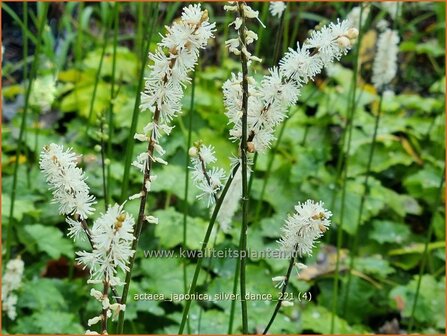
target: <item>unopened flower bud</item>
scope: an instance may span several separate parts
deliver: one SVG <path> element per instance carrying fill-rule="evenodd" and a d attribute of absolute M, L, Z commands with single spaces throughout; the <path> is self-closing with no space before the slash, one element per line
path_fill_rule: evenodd
<path fill-rule="evenodd" d="M 349 39 L 356 39 L 358 37 L 359 33 L 358 29 L 354 28 L 351 28 L 347 30 L 346 35 Z"/>
<path fill-rule="evenodd" d="M 192 157 L 196 157 L 198 155 L 198 151 L 196 147 L 191 147 L 188 151 L 188 155 Z"/>
<path fill-rule="evenodd" d="M 97 152 L 101 152 L 102 147 L 98 144 L 94 146 L 94 150 Z"/>
<path fill-rule="evenodd" d="M 351 43 L 349 39 L 345 36 L 341 36 L 339 37 L 338 37 L 336 41 L 337 41 L 338 45 L 342 48 L 347 48 L 351 46 Z"/>

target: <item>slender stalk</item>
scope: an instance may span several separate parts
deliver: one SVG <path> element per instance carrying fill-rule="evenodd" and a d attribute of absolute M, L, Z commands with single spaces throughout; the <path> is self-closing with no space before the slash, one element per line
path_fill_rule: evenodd
<path fill-rule="evenodd" d="M 22 116 L 17 144 L 13 173 L 13 180 L 10 200 L 11 199 L 6 241 L 6 254 L 4 262 L 10 261 L 12 237 L 12 226 L 13 222 L 14 206 L 16 195 L 19 161 L 19 157 L 22 149 L 26 123 L 29 106 L 30 94 L 32 90 L 32 86 L 37 70 L 40 55 L 42 38 L 42 34 L 45 24 L 49 5 L 48 3 L 44 3 L 41 17 L 39 18 L 38 31 L 38 39 L 32 64 L 27 89 L 26 91 L 24 107 L 22 112 Z"/>
<path fill-rule="evenodd" d="M 240 258 L 237 258 L 234 276 L 233 287 L 233 294 L 235 298 L 236 296 L 237 291 L 238 287 L 238 283 L 240 270 Z M 233 329 L 234 317 L 235 310 L 236 304 L 236 300 L 232 300 L 231 303 L 230 312 L 230 316 L 228 330 L 228 334 L 232 334 Z"/>
<path fill-rule="evenodd" d="M 199 312 L 197 334 L 200 334 L 201 325 L 203 309 L 202 308 Z M 217 227 L 213 243 L 212 244 L 213 249 L 216 245 L 216 243 L 220 230 L 220 226 L 217 226 Z M 206 266 L 205 267 L 209 270 L 211 270 L 213 265 L 213 258 L 210 257 Z M 205 283 L 206 284 L 209 278 L 210 273 L 208 271 L 205 276 L 204 284 Z"/>
<path fill-rule="evenodd" d="M 420 290 L 423 273 L 427 262 L 428 252 L 429 254 L 428 248 L 433 232 L 433 223 L 436 212 L 441 202 L 441 201 L 446 170 L 445 165 L 442 173 L 441 180 L 439 184 L 438 191 L 434 205 L 432 213 L 432 217 L 429 226 L 426 239 L 424 246 L 424 250 L 420 267 L 419 272 L 417 285 L 412 307 L 409 325 L 408 330 L 408 334 L 412 333 L 414 325 L 414 316 L 416 308 Z"/>
<path fill-rule="evenodd" d="M 189 158 L 188 151 L 191 146 L 192 140 L 192 126 L 194 106 L 195 92 L 195 72 L 193 72 L 192 79 L 191 103 L 190 104 L 188 120 L 188 134 L 186 150 L 185 167 L 185 184 L 184 199 L 183 224 L 183 234 L 182 245 L 185 250 L 187 246 L 187 220 L 189 207 L 188 206 L 189 177 L 189 167 L 188 169 L 189 162 Z M 183 265 L 183 276 L 184 292 L 187 293 L 187 264 L 186 259 Z M 187 329 L 189 334 L 191 333 L 190 324 L 188 319 L 187 324 Z"/>
<path fill-rule="evenodd" d="M 222 192 L 218 198 L 209 223 L 202 243 L 201 250 L 201 254 L 204 254 L 208 244 L 212 231 L 215 222 L 223 201 L 233 180 L 240 166 L 239 162 L 233 169 L 227 180 Z M 197 262 L 193 277 L 188 294 L 190 295 L 195 293 L 198 278 L 203 260 L 203 258 L 199 258 Z M 183 333 L 191 304 L 191 300 L 187 300 L 184 308 L 182 318 L 179 329 L 179 334 Z"/>
<path fill-rule="evenodd" d="M 360 28 L 354 62 L 354 71 L 351 84 L 351 93 L 350 110 L 348 114 L 348 118 L 345 132 L 347 131 L 348 140 L 344 159 L 345 163 L 343 174 L 340 216 L 340 222 L 337 231 L 337 251 L 336 260 L 335 275 L 333 283 L 332 312 L 331 316 L 330 333 L 334 333 L 335 323 L 335 317 L 337 310 L 338 291 L 339 281 L 340 255 L 340 250 L 342 245 L 344 217 L 347 181 L 349 164 L 349 160 L 352 136 L 353 122 L 356 106 L 357 74 L 358 76 L 359 68 L 358 64 L 360 48 L 363 32 L 363 27 Z M 363 6 L 361 6 L 359 22 L 362 22 Z M 335 196 L 332 201 L 335 202 Z M 342 146 L 340 150 L 344 150 Z M 331 204 L 332 207 L 335 204 Z"/>
<path fill-rule="evenodd" d="M 132 250 L 137 251 L 138 243 L 142 228 L 145 216 L 145 210 L 148 192 L 147 187 L 147 182 L 150 182 L 151 174 L 153 163 L 151 159 L 153 156 L 155 141 L 156 141 L 155 126 L 151 134 L 150 141 L 149 141 L 147 150 L 148 158 L 147 163 L 145 167 L 141 193 L 140 204 L 137 221 L 134 234 L 135 234 L 135 238 L 132 244 Z M 127 301 L 127 297 L 130 284 L 132 271 L 136 256 L 136 252 L 135 252 L 129 261 L 129 269 L 126 273 L 125 282 L 123 289 L 121 300 L 124 305 Z M 124 319 L 124 311 L 121 311 L 119 315 L 118 327 L 117 331 L 121 334 L 123 333 Z M 153 124 L 159 124 L 160 112 L 158 108 L 154 111 Z"/>
<path fill-rule="evenodd" d="M 284 280 L 284 284 L 282 288 L 280 296 L 278 300 L 271 318 L 268 323 L 264 331 L 263 330 L 263 335 L 265 335 L 268 331 L 273 323 L 281 307 L 282 302 L 284 301 L 283 298 L 285 293 L 287 289 L 290 278 L 291 273 L 294 265 L 295 259 L 295 253 L 294 253 L 291 258 L 289 264 L 286 276 L 286 279 Z M 296 249 L 295 247 L 295 251 L 296 253 Z"/>
<path fill-rule="evenodd" d="M 249 200 L 247 174 L 247 134 L 248 112 L 248 61 L 244 52 L 240 52 L 240 57 L 242 68 L 242 138 L 240 148 L 241 153 L 242 193 L 242 221 L 239 246 L 240 253 L 244 252 L 240 265 L 240 286 L 241 298 L 242 320 L 242 330 L 243 334 L 248 334 L 248 317 L 246 297 L 246 260 L 247 240 L 248 218 L 248 202 Z M 239 38 L 242 46 L 246 46 L 245 37 L 245 32 L 246 28 L 243 4 L 244 3 L 238 2 L 238 12 L 242 22 L 239 32 Z"/>
<path fill-rule="evenodd" d="M 351 150 L 352 134 L 353 123 L 356 105 L 356 101 L 357 77 L 358 69 L 357 65 L 358 63 L 361 38 L 361 30 L 360 30 L 354 65 L 355 69 L 352 79 L 351 87 L 352 91 L 351 95 L 350 110 L 348 114 L 347 126 L 346 133 L 347 131 L 348 141 L 344 158 L 345 165 L 343 170 L 341 202 L 340 209 L 340 222 L 337 229 L 337 254 L 335 268 L 334 287 L 332 297 L 332 309 L 330 334 L 333 334 L 335 326 L 335 317 L 337 310 L 338 289 L 338 285 L 340 265 L 340 251 L 343 239 L 343 230 L 345 206 L 347 180 L 348 176 L 349 160 L 349 155 Z M 360 22 L 361 22 L 363 6 L 360 12 Z M 335 196 L 333 199 L 335 203 Z M 342 151 L 343 147 L 341 147 Z"/>
<path fill-rule="evenodd" d="M 23 66 L 23 78 L 24 80 L 28 78 L 28 66 L 26 60 L 28 56 L 28 38 L 26 34 L 26 32 L 28 29 L 28 7 L 27 2 L 23 2 L 22 10 L 23 12 L 23 24 L 22 29 L 23 49 L 23 53 L 22 55 L 24 63 Z M 33 166 L 31 160 L 27 160 L 28 162 L 27 177 L 28 188 L 31 188 L 31 180 L 30 173 Z M 26 148 L 25 146 L 25 150 L 27 150 Z M 35 153 L 37 153 L 36 150 Z"/>
<path fill-rule="evenodd" d="M 103 36 L 103 44 L 100 58 L 97 71 L 96 70 L 95 79 L 91 100 L 90 101 L 88 118 L 87 123 L 85 130 L 85 134 L 88 134 L 93 113 L 94 105 L 96 99 L 96 95 L 102 69 L 105 54 L 108 42 L 109 35 L 109 31 L 112 21 L 112 20 L 108 14 L 106 25 Z"/>
<path fill-rule="evenodd" d="M 368 182 L 370 175 L 374 152 L 375 147 L 377 138 L 377 135 L 382 109 L 383 94 L 381 94 L 379 102 L 379 108 L 376 116 L 375 117 L 375 122 L 371 145 L 369 153 L 368 158 L 363 186 L 363 192 L 361 198 L 358 215 L 356 227 L 355 229 L 353 245 L 351 250 L 350 257 L 348 277 L 347 283 L 345 287 L 342 314 L 345 314 L 349 299 L 349 291 L 352 279 L 352 271 L 354 267 L 354 258 L 356 254 L 358 249 L 359 235 L 359 229 L 361 224 L 361 220 L 363 213 L 366 197 L 368 190 Z"/>
<path fill-rule="evenodd" d="M 107 211 L 108 198 L 107 181 L 106 167 L 105 160 L 105 151 L 104 146 L 105 148 L 104 137 L 104 122 L 103 118 L 101 118 L 100 125 L 100 135 L 101 141 L 100 139 L 101 147 L 100 151 L 101 157 L 102 181 L 103 186 L 104 202 L 105 211 Z M 110 138 L 109 141 L 110 143 Z"/>
<path fill-rule="evenodd" d="M 133 156 L 134 141 L 133 137 L 135 133 L 138 121 L 139 113 L 140 98 L 140 94 L 137 94 L 134 105 L 129 136 L 127 140 L 126 151 L 124 166 L 123 178 L 122 185 L 120 201 L 124 201 L 128 192 L 128 187 L 130 175 L 130 168 Z M 159 3 L 155 3 L 152 14 L 152 19 L 150 25 L 148 25 L 149 29 L 146 42 L 143 53 L 140 58 L 144 60 L 141 64 L 140 75 L 138 81 L 137 92 L 141 92 L 143 85 L 144 74 L 144 70 L 146 65 L 147 54 L 149 53 L 150 45 L 152 38 L 153 31 L 158 15 L 158 9 Z"/>
<path fill-rule="evenodd" d="M 110 103 L 108 111 L 108 128 L 107 151 L 107 158 L 110 159 L 112 155 L 112 142 L 114 130 L 113 118 L 114 108 L 114 101 L 116 97 L 115 87 L 116 75 L 116 64 L 118 39 L 119 21 L 119 11 L 120 3 L 115 1 L 114 10 L 114 33 L 113 42 L 112 65 L 111 83 L 110 92 Z M 111 193 L 110 190 L 112 190 L 111 186 L 111 182 L 110 164 L 107 165 L 107 184 L 106 182 L 107 198 L 105 195 L 105 204 L 110 204 Z"/>

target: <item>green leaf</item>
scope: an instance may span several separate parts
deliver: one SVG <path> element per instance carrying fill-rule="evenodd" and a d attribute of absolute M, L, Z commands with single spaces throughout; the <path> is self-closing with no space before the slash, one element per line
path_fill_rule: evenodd
<path fill-rule="evenodd" d="M 13 218 L 18 221 L 22 220 L 24 215 L 36 210 L 32 201 L 28 200 L 20 199 L 16 198 L 15 200 Z M 3 224 L 9 220 L 9 216 L 11 201 L 9 195 L 2 194 L 2 216 Z"/>
<path fill-rule="evenodd" d="M 380 255 L 374 255 L 376 256 L 363 257 L 359 258 L 355 258 L 355 269 L 361 272 L 381 277 L 382 278 L 386 278 L 390 274 L 394 273 L 395 271 L 389 264 L 389 262 Z"/>
<path fill-rule="evenodd" d="M 24 282 L 23 287 L 23 291 L 19 298 L 18 306 L 30 309 L 34 311 L 38 311 L 47 309 L 50 310 L 64 310 L 67 308 L 64 296 L 57 287 L 60 281 L 56 279 L 36 278 L 28 282 Z"/>
<path fill-rule="evenodd" d="M 383 220 L 376 220 L 372 222 L 373 226 L 373 230 L 370 234 L 370 238 L 373 239 L 382 244 L 385 243 L 390 243 L 401 244 L 407 241 L 409 237 L 411 232 L 408 226 L 403 224 L 390 221 Z"/>
<path fill-rule="evenodd" d="M 40 251 L 46 252 L 50 257 L 54 259 L 58 259 L 61 255 L 65 255 L 71 258 L 74 256 L 74 252 L 73 245 L 70 240 L 64 238 L 61 231 L 54 227 L 45 226 L 40 224 L 34 224 L 32 225 L 26 225 L 24 229 L 27 234 L 32 238 L 37 245 Z"/>
<path fill-rule="evenodd" d="M 165 210 L 157 210 L 153 215 L 159 218 L 159 224 L 156 225 L 155 230 L 155 234 L 160 240 L 160 245 L 166 248 L 171 248 L 181 244 L 183 241 L 182 231 L 183 221 L 183 214 L 171 207 Z M 208 222 L 198 217 L 189 217 L 188 215 L 187 222 L 188 227 L 187 232 L 187 247 L 193 249 L 201 249 L 201 242 L 205 234 L 208 224 Z M 220 234 L 217 241 L 219 243 L 222 239 L 224 235 Z M 218 226 L 217 222 L 214 226 Z"/>
<path fill-rule="evenodd" d="M 311 303 L 307 303 L 302 313 L 302 322 L 303 332 L 307 334 L 311 331 L 322 334 L 329 334 L 331 331 L 331 323 L 332 313 L 327 309 L 321 306 L 317 306 Z M 369 331 L 363 327 L 357 326 L 350 326 L 346 321 L 342 319 L 335 315 L 334 326 L 334 334 L 359 334 L 364 333 Z"/>

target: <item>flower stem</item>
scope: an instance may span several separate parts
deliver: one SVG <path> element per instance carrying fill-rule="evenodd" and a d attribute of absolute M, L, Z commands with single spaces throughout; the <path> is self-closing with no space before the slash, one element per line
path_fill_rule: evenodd
<path fill-rule="evenodd" d="M 241 52 L 240 57 L 242 68 L 242 138 L 240 148 L 241 153 L 242 193 L 242 221 L 239 246 L 239 251 L 244 254 L 240 262 L 240 286 L 241 298 L 242 320 L 242 334 L 248 334 L 248 320 L 247 303 L 245 299 L 246 295 L 246 258 L 247 240 L 248 218 L 248 199 L 249 201 L 247 174 L 247 135 L 248 113 L 248 61 L 244 52 Z M 243 3 L 238 1 L 238 7 L 239 15 L 242 21 L 240 29 L 238 30 L 240 42 L 243 47 L 246 45 L 245 38 L 245 29 L 246 31 Z"/>
<path fill-rule="evenodd" d="M 156 139 L 155 136 L 155 131 L 156 127 L 154 127 L 149 141 L 147 151 L 148 157 L 147 162 L 145 166 L 141 193 L 140 204 L 137 222 L 135 228 L 134 234 L 135 238 L 132 244 L 132 248 L 135 252 L 130 259 L 129 264 L 129 269 L 126 273 L 125 282 L 123 289 L 121 300 L 122 304 L 126 304 L 129 287 L 131 279 L 131 275 L 133 267 L 135 260 L 137 247 L 143 224 L 145 216 L 145 210 L 148 192 L 147 187 L 147 182 L 150 182 L 152 168 L 153 162 L 151 158 L 153 157 L 154 147 Z M 118 328 L 118 333 L 123 333 L 124 317 L 124 311 L 121 311 L 119 315 Z M 153 124 L 159 124 L 160 112 L 158 108 L 154 111 Z"/>
<path fill-rule="evenodd" d="M 286 276 L 286 279 L 284 280 L 284 284 L 281 291 L 280 297 L 279 297 L 273 313 L 264 331 L 263 330 L 263 335 L 265 335 L 268 331 L 273 323 L 281 307 L 283 300 L 284 295 L 287 289 L 290 278 L 291 273 L 294 265 L 295 259 L 295 253 L 294 253 L 291 258 L 289 264 Z M 296 249 L 295 247 L 295 251 L 296 253 Z"/>
<path fill-rule="evenodd" d="M 233 290 L 233 297 L 236 297 L 236 295 L 238 287 L 239 276 L 240 270 L 240 258 L 237 258 L 235 271 L 234 275 Z M 232 334 L 234 320 L 234 316 L 236 304 L 236 300 L 231 300 L 230 316 L 228 330 L 228 334 Z"/>
<path fill-rule="evenodd" d="M 91 120 L 93 115 L 94 105 L 96 98 L 97 90 L 100 79 L 101 72 L 103 63 L 108 42 L 109 33 L 109 29 L 112 23 L 112 19 L 108 13 L 107 18 L 106 26 L 105 28 L 103 38 L 103 44 L 100 58 L 97 70 L 95 76 L 95 80 L 92 94 L 89 107 L 89 111 L 86 128 L 85 129 L 85 135 L 87 135 L 90 127 Z"/>
<path fill-rule="evenodd" d="M 195 92 L 195 82 L 196 72 L 193 72 L 192 79 L 191 103 L 190 104 L 188 120 L 188 134 L 186 150 L 185 165 L 185 181 L 184 200 L 183 223 L 183 235 L 182 244 L 184 249 L 188 248 L 187 247 L 187 230 L 188 204 L 189 180 L 189 171 L 188 167 L 189 163 L 189 158 L 188 151 L 191 146 L 192 138 L 192 127 L 194 106 Z M 187 264 L 186 259 L 183 265 L 183 276 L 184 292 L 187 293 Z M 187 324 L 187 329 L 189 334 L 191 333 L 190 324 L 188 319 Z"/>
<path fill-rule="evenodd" d="M 42 34 L 45 24 L 49 5 L 45 3 L 39 19 L 38 34 L 38 38 L 29 78 L 28 85 L 26 92 L 24 107 L 22 112 L 22 116 L 17 144 L 13 173 L 13 180 L 10 201 L 9 217 L 8 224 L 6 242 L 6 254 L 4 262 L 10 261 L 12 237 L 12 226 L 17 185 L 19 158 L 22 149 L 26 123 L 29 106 L 30 95 L 32 90 L 32 85 L 37 72 L 37 69 L 40 55 L 42 39 L 43 34 Z"/>
<path fill-rule="evenodd" d="M 354 235 L 354 239 L 350 254 L 350 260 L 349 265 L 348 278 L 344 293 L 344 296 L 342 312 L 343 316 L 345 314 L 349 299 L 349 291 L 351 283 L 352 277 L 352 273 L 354 265 L 354 258 L 357 252 L 358 247 L 359 235 L 359 229 L 361 224 L 361 220 L 363 213 L 366 196 L 368 192 L 368 182 L 370 175 L 374 152 L 375 147 L 377 138 L 377 134 L 380 120 L 382 106 L 383 94 L 381 94 L 379 102 L 379 106 L 377 114 L 375 118 L 375 122 L 371 145 L 369 153 L 368 158 L 363 186 L 363 192 L 361 197 L 357 222 Z"/>
<path fill-rule="evenodd" d="M 351 84 L 350 95 L 350 102 L 348 115 L 348 119 L 346 123 L 345 133 L 347 134 L 347 148 L 343 158 L 345 163 L 343 173 L 342 184 L 341 205 L 339 221 L 340 221 L 337 231 L 337 249 L 335 270 L 335 274 L 333 283 L 332 310 L 330 326 L 330 333 L 333 334 L 335 327 L 335 317 L 337 309 L 339 278 L 340 258 L 340 252 L 342 244 L 343 234 L 344 215 L 348 173 L 350 152 L 352 136 L 353 122 L 355 111 L 357 105 L 356 100 L 357 78 L 359 70 L 358 66 L 359 62 L 360 44 L 361 46 L 363 26 L 360 29 L 354 60 L 354 71 Z M 337 164 L 337 174 L 341 173 L 341 159 Z M 359 22 L 362 22 L 363 6 L 361 6 Z M 344 133 L 341 149 L 343 151 L 345 135 Z M 335 203 L 335 196 L 333 196 L 332 203 Z M 331 205 L 333 209 L 334 204 Z"/>
<path fill-rule="evenodd" d="M 137 94 L 134 105 L 129 135 L 126 146 L 126 153 L 124 163 L 124 168 L 122 184 L 121 195 L 120 199 L 122 203 L 127 197 L 130 174 L 130 168 L 133 156 L 134 141 L 133 137 L 135 133 L 138 121 L 139 113 L 140 98 L 140 94 Z M 145 48 L 144 46 L 144 51 L 141 56 L 142 61 L 141 65 L 140 74 L 138 82 L 137 92 L 141 92 L 143 85 L 144 76 L 144 72 L 146 64 L 147 54 L 149 53 L 150 45 L 155 24 L 157 20 L 158 16 L 158 7 L 159 3 L 155 3 L 152 14 L 151 22 L 152 23 L 148 24 L 149 30 L 147 34 Z"/>
<path fill-rule="evenodd" d="M 118 92 L 115 92 L 116 70 L 117 49 L 118 41 L 119 19 L 119 9 L 120 3 L 115 1 L 114 12 L 114 30 L 113 43 L 112 66 L 111 82 L 110 93 L 110 103 L 108 111 L 108 129 L 107 154 L 107 158 L 110 159 L 112 155 L 112 142 L 114 130 L 113 117 L 114 101 Z M 107 197 L 105 197 L 105 205 L 110 204 L 111 192 L 111 179 L 110 164 L 107 165 L 107 184 L 106 182 Z"/>
<path fill-rule="evenodd" d="M 207 229 L 205 236 L 202 243 L 201 250 L 201 255 L 204 255 L 212 232 L 212 230 L 223 201 L 232 182 L 236 173 L 240 166 L 239 162 L 233 169 L 222 191 L 222 192 L 218 198 L 209 223 Z M 203 260 L 203 258 L 199 258 L 197 262 L 193 277 L 188 294 L 192 294 L 195 293 L 198 278 Z M 191 304 L 191 300 L 187 300 L 184 308 L 182 318 L 179 329 L 179 334 L 183 333 Z"/>

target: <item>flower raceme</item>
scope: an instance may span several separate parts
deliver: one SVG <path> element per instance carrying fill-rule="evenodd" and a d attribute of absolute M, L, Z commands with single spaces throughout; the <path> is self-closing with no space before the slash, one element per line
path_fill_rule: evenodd
<path fill-rule="evenodd" d="M 315 241 L 322 236 L 325 231 L 330 227 L 330 218 L 333 214 L 324 208 L 324 203 L 311 200 L 308 200 L 303 203 L 298 203 L 295 207 L 296 212 L 288 217 L 282 229 L 282 235 L 279 241 L 281 247 L 281 251 L 289 255 L 295 255 L 297 252 L 300 256 L 311 255 Z"/>
<path fill-rule="evenodd" d="M 268 149 L 275 138 L 274 133 L 276 126 L 284 120 L 289 107 L 295 105 L 299 97 L 301 87 L 320 73 L 324 67 L 339 59 L 349 51 L 353 42 L 358 37 L 358 30 L 352 27 L 348 20 L 330 24 L 317 31 L 312 31 L 309 38 L 301 45 L 297 44 L 297 49 L 290 48 L 280 61 L 278 66 L 272 68 L 259 84 L 252 77 L 248 78 L 249 89 L 248 106 L 248 144 L 252 151 L 263 152 Z M 242 133 L 242 125 L 241 121 L 242 111 L 242 74 L 232 74 L 231 78 L 223 84 L 224 103 L 229 123 L 234 125 L 230 131 L 230 138 L 234 141 L 240 140 Z"/>
<path fill-rule="evenodd" d="M 181 111 L 181 101 L 185 84 L 190 82 L 189 72 L 193 70 L 198 61 L 199 50 L 205 48 L 209 39 L 213 37 L 215 29 L 215 23 L 209 23 L 207 10 L 201 10 L 201 4 L 195 4 L 184 8 L 181 18 L 173 23 L 171 27 L 166 27 L 167 33 L 162 39 L 155 52 L 149 54 L 149 58 L 153 63 L 149 66 L 151 71 L 145 83 L 145 88 L 141 95 L 141 102 L 140 107 L 142 111 L 148 110 L 159 114 L 158 121 L 145 126 L 144 135 L 135 135 L 140 140 L 148 140 L 148 133 L 153 132 L 152 138 L 155 142 L 163 132 L 169 134 L 171 130 L 170 123 Z"/>
<path fill-rule="evenodd" d="M 6 312 L 7 316 L 12 320 L 15 320 L 17 314 L 16 311 L 16 306 L 18 298 L 14 292 L 19 289 L 21 285 L 24 268 L 24 263 L 19 256 L 17 258 L 9 260 L 2 278 L 2 310 Z"/>
<path fill-rule="evenodd" d="M 136 159 L 132 164 L 142 172 L 150 171 L 150 162 L 156 162 L 166 165 L 166 161 L 161 158 L 166 152 L 158 142 L 163 133 L 169 135 L 172 129 L 171 122 L 181 111 L 181 100 L 183 96 L 185 85 L 190 82 L 189 72 L 193 71 L 198 59 L 200 49 L 205 48 L 209 39 L 214 37 L 215 23 L 210 23 L 207 10 L 202 10 L 200 4 L 195 4 L 184 8 L 181 18 L 173 23 L 171 27 L 166 27 L 167 33 L 158 45 L 155 52 L 149 54 L 149 58 L 153 63 L 149 66 L 151 70 L 149 76 L 146 80 L 144 90 L 141 94 L 141 102 L 140 107 L 142 111 L 148 110 L 153 112 L 153 119 L 144 127 L 143 132 L 135 134 L 134 138 L 140 141 L 149 142 L 148 150 L 138 155 Z M 144 184 L 145 192 L 150 191 L 150 186 L 156 176 L 149 175 Z M 131 199 L 143 196 L 144 192 L 133 197 Z"/>
<path fill-rule="evenodd" d="M 69 148 L 65 151 L 63 147 L 56 144 L 51 144 L 44 147 L 40 157 L 40 168 L 45 176 L 50 188 L 53 192 L 53 202 L 59 204 L 59 213 L 66 215 L 72 215 L 79 216 L 81 220 L 88 218 L 94 211 L 93 205 L 96 203 L 95 197 L 89 194 L 89 186 L 85 183 L 86 177 L 82 169 L 77 166 L 78 156 Z M 75 233 L 79 227 L 76 221 L 69 221 L 71 227 L 75 226 L 73 229 Z"/>
<path fill-rule="evenodd" d="M 399 49 L 399 37 L 397 31 L 389 29 L 386 29 L 378 38 L 376 55 L 374 60 L 372 81 L 377 90 L 381 90 L 386 85 L 390 83 L 396 75 L 397 71 L 397 57 Z"/>
<path fill-rule="evenodd" d="M 131 249 L 132 242 L 135 238 L 133 234 L 135 221 L 131 215 L 124 211 L 122 205 L 116 204 L 112 206 L 94 222 L 91 232 L 91 237 L 93 244 L 93 250 L 90 252 L 84 251 L 76 252 L 78 262 L 89 268 L 91 276 L 90 283 L 96 283 L 106 281 L 113 286 L 124 284 L 117 276 L 118 269 L 125 271 L 129 270 L 127 265 L 129 258 L 136 252 Z"/>

